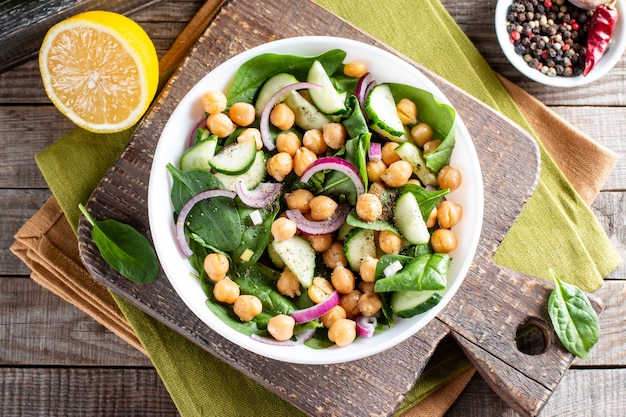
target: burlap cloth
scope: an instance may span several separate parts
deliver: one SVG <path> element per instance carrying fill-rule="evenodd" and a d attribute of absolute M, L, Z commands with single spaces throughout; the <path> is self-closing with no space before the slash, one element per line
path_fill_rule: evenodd
<path fill-rule="evenodd" d="M 43 206 L 16 234 L 11 250 L 30 267 L 33 280 L 82 310 L 135 348 L 145 353 L 144 348 L 112 295 L 89 275 L 80 260 L 76 236 L 54 195 Z M 617 160 L 616 154 L 600 145 L 592 139 L 572 127 L 540 102 L 507 80 L 499 78 L 555 163 L 585 203 L 591 205 Z M 409 405 L 400 410 L 403 416 L 442 416 L 455 400 L 474 374 L 474 369 L 469 367 L 457 367 L 454 375 L 438 377 L 438 383 L 422 389 Z M 187 42 L 178 43 L 170 54 L 162 59 L 162 64 L 167 61 L 164 72 L 171 70 L 170 64 L 177 61 L 186 53 L 189 36 L 199 36 L 217 6 L 221 5 L 221 1 L 210 1 L 185 34 Z"/>

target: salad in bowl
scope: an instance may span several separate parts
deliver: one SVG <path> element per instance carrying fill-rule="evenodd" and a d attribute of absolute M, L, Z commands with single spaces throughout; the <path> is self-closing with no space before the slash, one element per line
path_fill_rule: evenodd
<path fill-rule="evenodd" d="M 213 70 L 190 90 L 172 114 L 159 139 L 151 171 L 149 194 L 150 225 L 158 257 L 170 282 L 187 306 L 213 330 L 244 348 L 274 359 L 297 363 L 324 364 L 353 360 L 375 354 L 407 339 L 434 318 L 456 292 L 471 264 L 481 231 L 483 203 L 482 177 L 472 141 L 458 114 L 432 82 L 406 61 L 375 47 L 347 39 L 303 36 L 274 42 L 243 52 Z"/>

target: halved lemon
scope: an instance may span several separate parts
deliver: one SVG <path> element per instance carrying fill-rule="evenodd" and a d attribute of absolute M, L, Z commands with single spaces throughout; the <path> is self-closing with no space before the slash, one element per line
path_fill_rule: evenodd
<path fill-rule="evenodd" d="M 120 132 L 134 125 L 147 110 L 157 90 L 159 72 L 158 59 L 154 44 L 139 24 L 120 14 L 104 11 L 90 11 L 76 15 L 56 24 L 46 34 L 39 52 L 39 65 L 45 91 L 56 108 L 77 125 L 87 130 L 100 133 Z"/>

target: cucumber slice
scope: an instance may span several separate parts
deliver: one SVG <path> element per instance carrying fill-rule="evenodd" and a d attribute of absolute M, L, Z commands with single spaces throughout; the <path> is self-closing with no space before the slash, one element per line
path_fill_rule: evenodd
<path fill-rule="evenodd" d="M 320 85 L 322 89 L 308 89 L 309 96 L 314 105 L 323 113 L 333 115 L 341 114 L 345 112 L 346 108 L 345 104 L 347 93 L 337 91 L 323 66 L 320 61 L 315 60 L 309 70 L 306 81 Z"/>
<path fill-rule="evenodd" d="M 418 177 L 422 184 L 436 186 L 438 185 L 436 176 L 426 165 L 422 152 L 414 143 L 406 142 L 399 145 L 395 150 L 402 160 L 409 162 L 412 168 L 413 173 Z"/>
<path fill-rule="evenodd" d="M 429 242 L 430 238 L 429 232 L 419 207 L 416 197 L 410 192 L 405 192 L 398 198 L 394 212 L 394 220 L 402 236 L 411 244 L 424 244 Z"/>
<path fill-rule="evenodd" d="M 214 157 L 209 160 L 210 165 L 215 171 L 226 174 L 233 175 L 241 174 L 247 171 L 252 165 L 255 159 L 257 150 L 255 140 L 245 140 L 240 142 L 234 142 L 221 149 Z"/>
<path fill-rule="evenodd" d="M 304 288 L 310 287 L 314 276 L 316 254 L 309 241 L 299 236 L 294 236 L 287 240 L 278 241 L 274 240 L 271 244 L 275 252 L 296 277 Z"/>
<path fill-rule="evenodd" d="M 235 184 L 239 182 L 248 189 L 253 189 L 261 183 L 265 177 L 266 173 L 266 161 L 264 153 L 261 151 L 257 151 L 254 161 L 250 168 L 244 173 L 237 175 L 230 175 L 218 172 L 214 174 L 222 183 L 225 189 L 235 192 Z"/>
<path fill-rule="evenodd" d="M 275 250 L 272 244 L 268 244 L 270 245 L 267 245 L 267 252 L 270 259 L 273 265 L 277 268 L 281 270 L 285 268 L 286 265 Z"/>
<path fill-rule="evenodd" d="M 442 297 L 438 292 L 432 291 L 397 291 L 391 294 L 391 307 L 394 314 L 402 318 L 410 318 L 427 311 L 434 307 L 441 301 Z"/>
<path fill-rule="evenodd" d="M 198 170 L 210 171 L 211 167 L 208 161 L 214 157 L 218 141 L 217 136 L 211 136 L 208 138 L 195 144 L 184 152 L 180 160 L 180 168 L 183 171 Z"/>
<path fill-rule="evenodd" d="M 298 82 L 298 81 L 293 75 L 286 73 L 279 73 L 269 78 L 263 85 L 260 90 L 255 103 L 255 111 L 258 118 L 261 114 L 267 103 L 272 96 L 282 88 Z M 284 97 L 277 101 L 279 102 L 283 101 Z"/>
<path fill-rule="evenodd" d="M 370 128 L 381 135 L 394 142 L 403 143 L 408 140 L 404 126 L 397 113 L 395 100 L 388 85 L 383 83 L 375 86 L 370 92 L 366 100 L 365 109 L 371 120 Z"/>
<path fill-rule="evenodd" d="M 284 100 L 284 103 L 295 113 L 295 124 L 299 127 L 305 130 L 320 129 L 326 124 L 335 121 L 323 113 L 296 91 L 292 91 Z"/>
<path fill-rule="evenodd" d="M 344 242 L 344 252 L 349 265 L 350 269 L 356 272 L 359 271 L 362 260 L 368 256 L 376 257 L 376 252 L 375 235 L 373 230 L 354 228 L 346 236 Z"/>

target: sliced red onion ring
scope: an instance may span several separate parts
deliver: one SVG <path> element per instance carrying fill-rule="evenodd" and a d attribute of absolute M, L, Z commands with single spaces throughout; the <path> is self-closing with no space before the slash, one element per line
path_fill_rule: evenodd
<path fill-rule="evenodd" d="M 191 210 L 199 201 L 214 197 L 222 197 L 235 198 L 236 193 L 227 190 L 219 189 L 215 189 L 213 190 L 208 190 L 197 194 L 184 204 L 178 216 L 176 223 L 176 234 L 179 248 L 185 257 L 190 257 L 193 253 L 189 246 L 184 233 L 184 227 L 187 216 Z"/>
<path fill-rule="evenodd" d="M 272 151 L 276 148 L 270 134 L 269 119 L 271 111 L 278 100 L 286 94 L 292 91 L 309 88 L 318 89 L 322 88 L 318 84 L 307 82 L 298 82 L 286 86 L 277 91 L 274 95 L 271 96 L 261 114 L 260 123 L 260 128 L 261 138 L 268 151 Z"/>
<path fill-rule="evenodd" d="M 373 76 L 368 72 L 361 76 L 357 83 L 357 86 L 355 90 L 355 94 L 360 104 L 363 104 L 367 96 L 368 87 L 372 81 L 373 83 Z"/>
<path fill-rule="evenodd" d="M 342 158 L 330 156 L 331 157 L 323 157 L 318 159 L 308 166 L 302 174 L 300 179 L 302 182 L 306 182 L 316 173 L 328 169 L 336 170 L 348 176 L 354 184 L 356 188 L 357 196 L 365 192 L 364 184 L 359 172 L 353 164 Z"/>
<path fill-rule="evenodd" d="M 358 335 L 362 337 L 369 337 L 373 336 L 377 323 L 377 318 L 373 316 L 368 317 L 361 315 L 359 315 L 356 320 L 356 330 Z"/>
<path fill-rule="evenodd" d="M 339 295 L 337 291 L 334 291 L 328 298 L 320 303 L 305 309 L 297 310 L 291 313 L 291 316 L 295 319 L 296 324 L 305 323 L 309 321 L 317 319 L 323 315 L 339 303 Z"/>
<path fill-rule="evenodd" d="M 254 190 L 248 190 L 241 182 L 235 183 L 235 189 L 237 194 L 243 203 L 252 208 L 264 208 L 270 205 L 280 194 L 283 187 L 283 183 L 269 183 L 271 182 L 260 183 Z"/>
<path fill-rule="evenodd" d="M 299 210 L 286 210 L 285 213 L 288 218 L 296 223 L 297 229 L 304 233 L 311 235 L 319 235 L 332 233 L 340 228 L 344 223 L 350 211 L 350 205 L 340 205 L 336 210 L 333 216 L 327 220 L 321 221 L 315 221 L 305 218 Z"/>
<path fill-rule="evenodd" d="M 377 142 L 370 142 L 370 147 L 368 151 L 368 159 L 371 161 L 380 161 L 382 158 L 382 148 L 381 143 Z"/>

